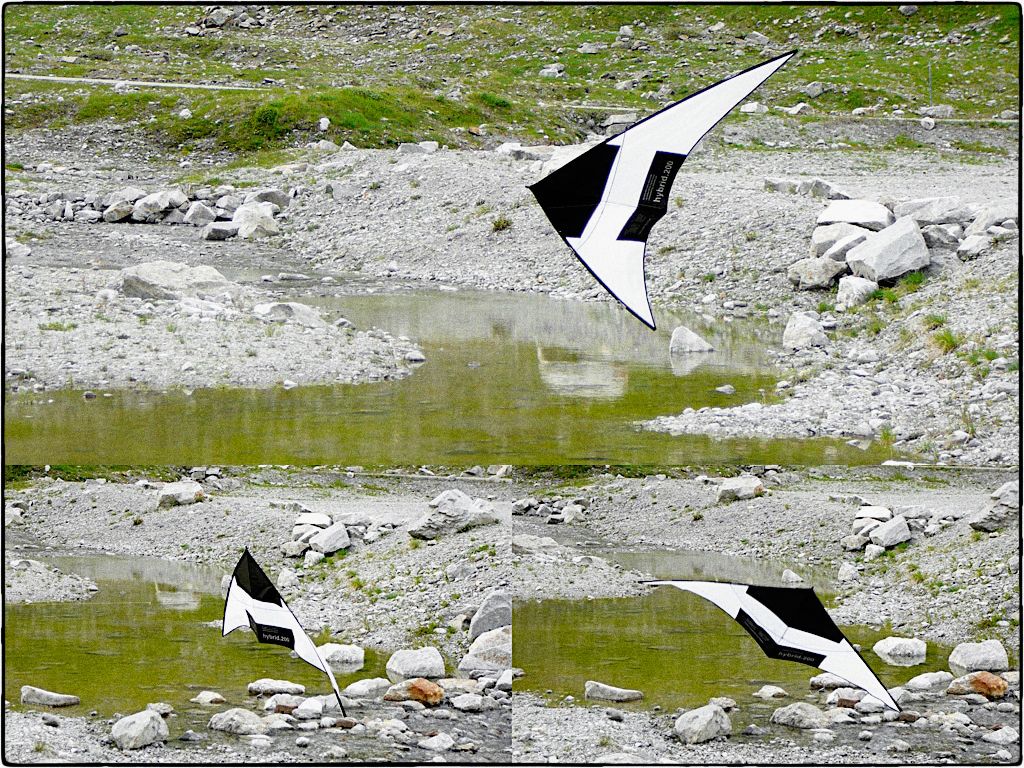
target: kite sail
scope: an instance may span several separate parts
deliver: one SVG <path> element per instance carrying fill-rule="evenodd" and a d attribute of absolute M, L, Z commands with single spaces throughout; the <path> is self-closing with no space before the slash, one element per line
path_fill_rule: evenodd
<path fill-rule="evenodd" d="M 679 168 L 697 143 L 727 114 L 794 55 L 794 51 L 744 71 L 697 92 L 641 120 L 614 137 L 609 138 L 529 187 L 559 235 L 596 279 L 636 317 L 652 329 L 656 328 L 647 293 L 644 259 L 647 238 L 653 226 L 667 213 L 669 193 Z"/>
<path fill-rule="evenodd" d="M 236 566 L 226 596 L 222 629 L 222 637 L 237 629 L 247 627 L 251 628 L 259 642 L 280 645 L 294 650 L 298 657 L 326 674 L 336 695 L 342 714 L 347 716 L 339 689 L 330 666 L 324 662 L 315 645 L 307 635 L 273 584 L 246 548 Z"/>
<path fill-rule="evenodd" d="M 654 580 L 642 582 L 654 586 L 666 585 L 690 592 L 710 601 L 738 622 L 754 639 L 768 657 L 799 662 L 831 673 L 862 689 L 896 712 L 901 711 L 894 699 L 832 620 L 812 588 L 765 587 L 744 584 L 678 580 Z"/>

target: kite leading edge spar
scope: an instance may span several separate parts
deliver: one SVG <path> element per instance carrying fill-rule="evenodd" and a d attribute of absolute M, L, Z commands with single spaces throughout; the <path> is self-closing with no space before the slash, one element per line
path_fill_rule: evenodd
<path fill-rule="evenodd" d="M 770 587 L 731 583 L 677 580 L 654 580 L 642 582 L 651 586 L 671 586 L 697 595 L 713 603 L 735 620 L 751 635 L 768 657 L 799 662 L 831 673 L 864 690 L 892 710 L 900 712 L 900 708 L 889 692 L 832 620 L 812 588 Z"/>
<path fill-rule="evenodd" d="M 623 132 L 599 144 L 529 187 L 559 235 L 602 286 L 648 327 L 656 329 L 647 291 L 644 259 L 647 239 L 653 226 L 667 211 L 669 192 L 679 168 L 697 143 L 726 115 L 796 54 L 795 50 L 744 71 L 689 96 L 636 123 Z"/>

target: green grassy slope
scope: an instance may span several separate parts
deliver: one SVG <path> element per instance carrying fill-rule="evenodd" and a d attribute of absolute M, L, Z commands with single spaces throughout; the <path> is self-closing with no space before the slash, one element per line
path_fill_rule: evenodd
<path fill-rule="evenodd" d="M 333 121 L 328 139 L 382 147 L 407 139 L 435 139 L 451 145 L 476 145 L 480 132 L 528 141 L 577 139 L 585 104 L 649 110 L 659 107 L 669 90 L 675 99 L 782 51 L 799 48 L 801 55 L 754 97 L 773 105 L 810 101 L 816 115 L 847 114 L 855 107 L 879 104 L 913 110 L 928 103 L 928 65 L 931 61 L 934 102 L 954 105 L 958 117 L 988 118 L 1005 109 L 1018 109 L 1020 10 L 1016 4 L 921 5 L 917 14 L 905 18 L 894 6 L 384 6 L 289 6 L 272 8 L 273 24 L 252 30 L 229 27 L 190 37 L 183 30 L 203 17 L 199 6 L 8 5 L 5 9 L 5 70 L 36 74 L 259 84 L 271 78 L 270 90 L 254 92 L 148 91 L 118 95 L 112 89 L 7 80 L 8 125 L 19 128 L 112 118 L 144 127 L 167 148 L 204 146 L 237 152 L 285 146 L 310 138 L 321 115 Z M 632 24 L 640 51 L 615 43 L 621 24 Z M 814 79 L 829 84 L 830 90 L 812 101 L 798 91 Z M 540 78 L 540 67 L 557 60 L 566 66 L 565 78 Z M 769 36 L 769 46 L 743 45 L 742 38 L 753 30 Z M 606 45 L 595 55 L 576 52 L 584 41 Z M 187 106 L 195 115 L 188 121 L 176 117 Z M 725 29 L 710 35 L 706 29 L 721 20 Z M 623 90 L 615 86 L 633 78 L 639 85 Z"/>

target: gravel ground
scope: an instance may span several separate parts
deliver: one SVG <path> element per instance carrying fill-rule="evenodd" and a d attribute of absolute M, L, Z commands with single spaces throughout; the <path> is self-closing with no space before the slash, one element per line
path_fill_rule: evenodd
<path fill-rule="evenodd" d="M 902 722 L 870 727 L 871 739 L 863 742 L 856 736 L 866 728 L 858 722 L 830 727 L 834 742 L 815 742 L 809 732 L 780 726 L 761 736 L 740 736 L 744 726 L 742 713 L 732 713 L 733 733 L 728 739 L 686 746 L 672 735 L 672 723 L 677 716 L 644 711 L 619 712 L 622 721 L 611 720 L 606 706 L 548 706 L 543 699 L 530 693 L 514 693 L 513 760 L 517 762 L 625 763 L 750 764 L 801 764 L 820 765 L 877 763 L 1012 762 L 1018 748 L 1005 760 L 994 757 L 999 748 L 991 744 L 967 746 L 950 733 L 943 733 L 938 725 L 916 728 Z M 897 739 L 911 745 L 910 752 L 889 751 Z M 1018 716 L 1005 717 L 1012 723 Z"/>

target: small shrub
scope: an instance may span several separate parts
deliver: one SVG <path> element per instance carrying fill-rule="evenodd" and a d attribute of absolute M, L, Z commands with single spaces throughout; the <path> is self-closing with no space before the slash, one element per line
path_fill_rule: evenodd
<path fill-rule="evenodd" d="M 716 277 L 715 273 L 707 273 L 701 277 L 701 280 L 706 283 L 711 283 L 715 281 Z"/>
<path fill-rule="evenodd" d="M 44 323 L 38 326 L 39 330 L 44 331 L 66 332 L 76 329 L 78 324 L 72 323 L 65 323 L 57 321 Z"/>
<path fill-rule="evenodd" d="M 943 354 L 948 354 L 960 346 L 963 341 L 961 337 L 948 328 L 944 328 L 931 336 L 932 340 Z"/>
<path fill-rule="evenodd" d="M 512 227 L 512 221 L 508 218 L 504 216 L 500 216 L 492 221 L 492 231 L 497 232 L 504 231 Z"/>
<path fill-rule="evenodd" d="M 946 324 L 947 320 L 946 316 L 941 314 L 929 314 L 924 319 L 924 325 L 929 330 L 934 330 L 940 328 Z"/>

